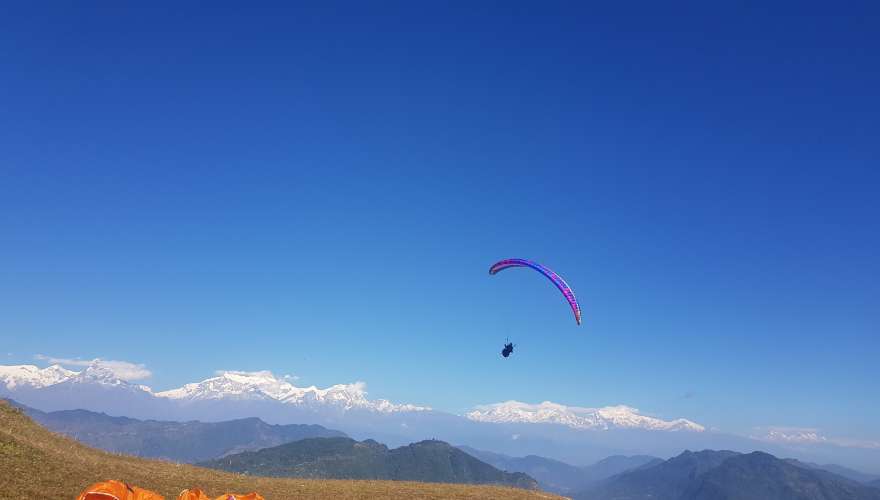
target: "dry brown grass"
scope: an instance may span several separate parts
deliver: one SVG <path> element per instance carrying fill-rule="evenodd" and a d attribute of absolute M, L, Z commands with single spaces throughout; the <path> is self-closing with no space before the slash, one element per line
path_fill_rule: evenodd
<path fill-rule="evenodd" d="M 368 498 L 421 499 L 557 499 L 562 498 L 548 493 L 502 487 L 385 481 L 318 480 L 263 478 L 222 472 L 193 466 L 113 454 L 90 448 L 66 437 L 52 433 L 34 422 L 4 401 L 0 401 L 0 499 L 74 499 L 80 491 L 91 483 L 111 479 L 118 479 L 163 494 L 170 500 L 176 499 L 179 492 L 185 488 L 198 487 L 213 495 L 229 492 L 245 493 L 256 490 L 270 500 L 293 499 L 364 499 Z"/>

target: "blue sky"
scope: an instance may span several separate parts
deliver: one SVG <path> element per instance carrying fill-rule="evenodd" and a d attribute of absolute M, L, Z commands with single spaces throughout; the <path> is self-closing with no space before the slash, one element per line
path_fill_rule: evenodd
<path fill-rule="evenodd" d="M 300 385 L 367 381 L 370 395 L 453 411 L 509 399 L 586 406 L 627 404 L 664 417 L 684 417 L 734 433 L 769 425 L 818 427 L 833 435 L 878 440 L 880 359 L 879 131 L 878 8 L 853 3 L 837 13 L 808 5 L 681 9 L 628 5 L 616 11 L 601 5 L 494 3 L 444 5 L 383 2 L 380 7 L 349 3 L 288 7 L 133 7 L 108 2 L 85 8 L 67 4 L 6 6 L 0 20 L 0 332 L 6 364 L 34 362 L 34 355 L 143 362 L 154 374 L 146 383 L 161 390 L 208 377 L 217 369 L 259 370 L 298 375 Z M 536 259 L 565 276 L 581 302 L 585 323 L 579 328 L 551 283 L 525 269 L 488 277 L 488 266 L 507 256 Z M 507 336 L 520 345 L 511 360 L 497 355 Z"/>

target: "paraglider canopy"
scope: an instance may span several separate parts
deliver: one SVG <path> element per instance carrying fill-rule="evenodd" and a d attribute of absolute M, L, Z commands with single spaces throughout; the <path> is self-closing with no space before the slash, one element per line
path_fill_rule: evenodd
<path fill-rule="evenodd" d="M 529 267 L 539 272 L 549 279 L 562 293 L 568 302 L 574 314 L 577 324 L 581 325 L 581 310 L 572 290 L 560 276 L 548 268 L 536 262 L 523 259 L 512 258 L 499 261 L 490 267 L 489 274 L 493 275 L 502 270 L 512 267 Z"/>

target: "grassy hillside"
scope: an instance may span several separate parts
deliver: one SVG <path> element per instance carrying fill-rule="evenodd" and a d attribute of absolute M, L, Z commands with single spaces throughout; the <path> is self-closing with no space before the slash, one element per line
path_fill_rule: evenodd
<path fill-rule="evenodd" d="M 560 498 L 546 493 L 504 487 L 419 483 L 411 482 L 284 479 L 259 478 L 155 460 L 142 459 L 95 450 L 66 437 L 54 434 L 35 423 L 20 411 L 4 401 L 0 403 L 0 499 L 42 498 L 53 499 L 72 499 L 88 484 L 105 479 L 119 479 L 160 493 L 173 500 L 183 488 L 199 487 L 216 496 L 226 491 L 242 492 L 258 491 L 269 500 L 304 498 L 360 499 L 365 498 L 482 499 L 486 498 L 513 499 Z"/>

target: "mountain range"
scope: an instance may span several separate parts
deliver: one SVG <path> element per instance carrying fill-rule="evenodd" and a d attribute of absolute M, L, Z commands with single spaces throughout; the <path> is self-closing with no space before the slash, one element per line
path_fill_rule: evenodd
<path fill-rule="evenodd" d="M 85 410 L 62 410 L 47 413 L 10 401 L 12 405 L 20 408 L 35 421 L 52 431 L 72 437 L 85 444 L 108 451 L 141 457 L 166 459 L 177 462 L 193 463 L 220 457 L 233 453 L 270 447 L 302 439 L 320 437 L 345 437 L 345 433 L 327 429 L 321 426 L 300 424 L 270 425 L 257 418 L 250 418 L 210 423 L 195 421 L 181 422 L 149 420 L 145 421 L 124 417 L 115 417 Z"/>
<path fill-rule="evenodd" d="M 421 499 L 453 498 L 462 499 L 549 499 L 557 497 L 540 491 L 490 485 L 450 484 L 391 481 L 332 481 L 297 478 L 268 478 L 229 473 L 189 465 L 106 452 L 92 448 L 60 434 L 52 432 L 35 422 L 22 411 L 0 400 L 0 499 L 74 499 L 87 485 L 113 478 L 153 491 L 169 499 L 176 499 L 182 488 L 197 486 L 212 497 L 222 492 L 241 492 L 256 491 L 270 499 L 306 498 L 315 499 L 392 498 Z"/>
<path fill-rule="evenodd" d="M 250 372 L 226 371 L 200 382 L 187 384 L 177 389 L 155 392 L 148 386 L 130 383 L 115 376 L 114 372 L 97 360 L 79 372 L 68 370 L 58 365 L 54 365 L 41 369 L 32 365 L 0 366 L 0 388 L 7 394 L 32 396 L 36 393 L 48 393 L 60 397 L 65 391 L 77 390 L 81 391 L 100 389 L 105 391 L 114 390 L 139 398 L 152 398 L 159 402 L 177 401 L 186 404 L 216 401 L 271 401 L 302 408 L 351 410 L 356 409 L 387 413 L 424 411 L 430 408 L 407 404 L 397 405 L 385 400 L 367 400 L 363 383 L 338 384 L 322 390 L 314 386 L 299 388 L 283 379 L 278 379 L 268 371 Z M 66 401 L 60 400 L 55 405 L 64 405 Z"/>
<path fill-rule="evenodd" d="M 536 479 L 541 489 L 555 493 L 568 494 L 582 490 L 594 483 L 620 473 L 638 468 L 652 465 L 662 462 L 660 458 L 648 456 L 611 456 L 589 466 L 575 466 L 556 460 L 535 455 L 530 455 L 523 457 L 512 457 L 505 455 L 476 449 L 466 446 L 457 446 L 463 451 L 501 470 L 512 472 L 522 472 Z"/>
<path fill-rule="evenodd" d="M 213 422 L 257 417 L 270 424 L 314 424 L 341 431 L 355 439 L 374 439 L 390 446 L 400 446 L 431 437 L 512 456 L 536 455 L 576 465 L 587 465 L 612 455 L 648 455 L 670 457 L 688 449 L 729 449 L 746 453 L 758 449 L 815 463 L 834 462 L 875 472 L 880 461 L 880 449 L 835 446 L 830 443 L 789 445 L 717 432 L 685 418 L 667 419 L 647 415 L 632 406 L 620 405 L 591 408 L 567 406 L 547 401 L 535 404 L 514 401 L 478 406 L 460 416 L 419 405 L 369 398 L 364 383 L 339 384 L 324 388 L 295 386 L 290 379 L 264 371 L 253 372 L 223 371 L 202 381 L 163 391 L 119 379 L 110 368 L 98 360 L 78 372 L 55 365 L 43 369 L 30 365 L 0 366 L 0 395 L 44 411 L 81 409 L 144 420 Z"/>
<path fill-rule="evenodd" d="M 867 484 L 879 484 L 880 476 L 866 473 L 846 467 L 835 464 L 818 464 L 792 459 L 784 459 L 789 463 L 803 468 L 816 469 L 827 471 L 857 482 Z"/>
<path fill-rule="evenodd" d="M 339 432 L 312 425 L 270 425 L 256 418 L 211 423 L 195 422 L 142 421 L 81 410 L 46 412 L 24 407 L 24 411 L 37 421 L 85 442 L 123 453 L 193 461 L 205 456 L 219 457 L 201 462 L 205 466 L 245 474 L 304 478 L 379 479 L 503 485 L 525 488 L 541 488 L 571 496 L 578 500 L 614 499 L 689 500 L 729 499 L 734 500 L 880 500 L 880 481 L 867 474 L 836 465 L 822 465 L 791 459 L 780 459 L 763 452 L 739 453 L 732 451 L 685 452 L 666 461 L 648 456 L 613 456 L 587 466 L 578 466 L 536 455 L 514 457 L 463 446 L 456 448 L 437 440 L 423 441 L 392 449 L 373 440 L 358 441 L 341 436 Z M 307 437 L 314 434 L 337 437 Z M 272 445 L 286 440 L 294 440 L 277 446 Z"/>
<path fill-rule="evenodd" d="M 795 465 L 792 461 L 781 460 L 767 453 L 757 452 L 742 454 L 730 451 L 717 451 L 706 450 L 698 452 L 687 451 L 664 462 L 613 476 L 575 495 L 576 500 L 810 500 L 880 500 L 880 490 L 823 470 Z"/>
<path fill-rule="evenodd" d="M 259 476 L 334 479 L 396 480 L 447 483 L 492 484 L 531 489 L 537 489 L 537 482 L 526 474 L 503 472 L 442 441 L 428 440 L 393 449 L 372 440 L 356 441 L 349 438 L 312 438 L 251 452 L 245 452 L 202 463 L 200 465 L 227 471 Z"/>
<path fill-rule="evenodd" d="M 84 443 L 113 452 L 145 457 L 163 458 L 179 462 L 196 462 L 217 459 L 210 466 L 226 469 L 222 458 L 249 463 L 248 455 L 238 455 L 243 451 L 272 448 L 282 444 L 318 437 L 345 437 L 343 433 L 315 425 L 270 425 L 257 418 L 218 422 L 197 422 L 146 421 L 81 410 L 44 412 L 12 402 L 34 420 L 52 430 L 75 438 Z M 677 476 L 701 477 L 730 458 L 743 455 L 732 452 L 712 452 L 686 453 L 667 461 L 648 456 L 611 456 L 587 466 L 578 466 L 536 455 L 515 457 L 458 445 L 459 450 L 500 471 L 524 474 L 536 480 L 538 487 L 547 491 L 568 495 L 580 493 L 581 497 L 636 494 L 647 486 L 647 495 L 669 494 L 669 498 L 684 498 L 705 485 L 679 484 Z M 370 440 L 362 441 L 363 446 L 350 446 L 354 440 L 343 441 L 349 456 L 343 460 L 332 446 L 321 448 L 319 440 L 305 447 L 307 453 L 300 452 L 292 472 L 279 465 L 277 457 L 260 461 L 257 467 L 248 470 L 252 473 L 309 477 L 344 478 L 356 477 L 411 478 L 411 471 L 395 477 L 393 459 L 401 450 L 425 448 L 424 442 L 393 450 Z M 834 464 L 821 465 L 784 458 L 783 463 L 804 470 L 817 472 L 820 479 L 837 478 L 831 484 L 844 486 L 840 498 L 862 498 L 863 491 L 858 483 L 879 482 L 875 476 Z M 439 467 L 429 459 L 421 468 L 432 481 L 468 482 L 486 479 L 489 483 L 510 484 L 511 478 Z M 766 483 L 776 485 L 780 477 L 763 478 Z M 815 479 L 798 477 L 796 482 L 809 483 Z M 665 464 L 662 468 L 649 473 L 644 472 L 659 464 Z M 328 453 L 336 453 L 331 461 L 325 458 Z M 830 491 L 828 485 L 812 486 Z M 352 455 L 352 450 L 363 450 L 367 452 Z M 257 453 L 253 457 L 265 458 L 265 454 Z M 380 457 L 387 451 L 391 459 Z M 437 452 L 424 456 L 437 458 Z"/>
<path fill-rule="evenodd" d="M 362 410 L 378 413 L 411 413 L 433 411 L 430 407 L 407 404 L 395 404 L 383 399 L 369 400 L 363 383 L 338 384 L 322 390 L 314 386 L 301 388 L 266 371 L 251 372 L 225 371 L 200 382 L 186 384 L 180 388 L 157 392 L 144 385 L 131 384 L 119 378 L 98 360 L 79 372 L 68 370 L 56 364 L 42 369 L 32 365 L 0 366 L 0 390 L 20 401 L 44 392 L 57 397 L 60 393 L 79 390 L 84 393 L 90 389 L 115 390 L 140 398 L 154 398 L 158 405 L 174 401 L 184 408 L 220 402 L 272 402 L 298 409 L 306 409 L 319 412 L 331 409 L 343 411 Z M 571 407 L 550 402 L 531 404 L 514 401 L 479 406 L 464 416 L 473 422 L 558 424 L 577 429 L 603 430 L 626 429 L 703 432 L 705 427 L 685 419 L 668 421 L 640 414 L 638 409 L 623 405 L 595 408 Z M 65 405 L 68 401 L 56 399 L 55 406 Z"/>
<path fill-rule="evenodd" d="M 499 423 L 551 423 L 564 425 L 576 429 L 597 429 L 601 430 L 618 429 L 631 429 L 704 432 L 705 427 L 685 419 L 679 419 L 668 421 L 640 414 L 638 409 L 623 405 L 600 408 L 586 408 L 565 406 L 547 401 L 539 404 L 531 404 L 514 401 L 480 406 L 467 414 L 467 418 L 475 421 Z"/>

